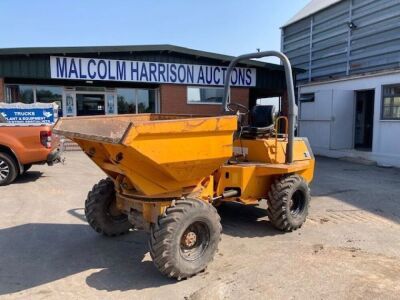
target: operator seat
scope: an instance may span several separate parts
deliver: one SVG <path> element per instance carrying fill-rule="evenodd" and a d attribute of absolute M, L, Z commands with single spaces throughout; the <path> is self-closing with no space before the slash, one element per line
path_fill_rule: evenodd
<path fill-rule="evenodd" d="M 272 105 L 255 105 L 251 110 L 249 116 L 249 125 L 242 127 L 242 135 L 241 133 L 242 138 L 249 138 L 253 139 L 258 137 L 262 137 L 270 135 L 274 129 L 274 117 L 275 107 Z"/>
<path fill-rule="evenodd" d="M 251 109 L 250 114 L 250 126 L 256 128 L 263 128 L 273 126 L 274 122 L 274 115 L 275 107 L 272 105 L 256 105 Z"/>

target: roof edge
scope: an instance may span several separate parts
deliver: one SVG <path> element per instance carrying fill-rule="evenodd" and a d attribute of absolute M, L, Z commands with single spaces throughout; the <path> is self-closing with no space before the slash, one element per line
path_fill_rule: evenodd
<path fill-rule="evenodd" d="M 152 44 L 150 45 L 139 45 L 97 46 L 87 46 L 43 47 L 28 47 L 6 48 L 0 48 L 0 56 L 11 55 L 39 55 L 37 54 L 54 55 L 58 54 L 61 55 L 87 53 L 100 53 L 123 52 L 144 52 L 151 51 L 162 52 L 166 51 L 189 55 L 214 59 L 224 62 L 229 62 L 236 57 L 228 55 L 212 52 L 199 50 L 168 44 Z M 241 61 L 241 64 L 255 67 L 266 68 L 273 70 L 281 70 L 283 69 L 282 65 L 254 60 Z M 300 71 L 300 69 L 295 68 L 296 71 Z"/>
<path fill-rule="evenodd" d="M 307 13 L 300 17 L 300 13 L 305 10 L 310 6 L 312 6 L 312 5 L 315 0 L 313 0 L 310 2 L 305 6 L 296 14 L 283 25 L 279 28 L 282 29 L 283 29 L 287 27 L 303 20 L 319 12 L 329 8 L 329 7 L 333 6 L 342 1 L 345 1 L 343 0 L 333 0 L 331 3 L 324 6 L 314 11 L 311 11 Z"/>

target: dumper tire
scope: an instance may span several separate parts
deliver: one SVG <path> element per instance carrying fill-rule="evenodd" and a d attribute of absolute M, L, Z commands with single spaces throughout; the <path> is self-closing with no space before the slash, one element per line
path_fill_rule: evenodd
<path fill-rule="evenodd" d="M 95 184 L 89 193 L 85 202 L 85 216 L 90 226 L 97 232 L 106 236 L 113 237 L 128 233 L 132 226 L 129 221 L 127 215 L 115 213 L 115 207 L 111 208 L 115 203 L 115 194 L 114 183 L 110 178 L 99 180 L 99 183 Z M 110 213 L 114 210 L 114 214 Z"/>
<path fill-rule="evenodd" d="M 16 178 L 19 170 L 17 161 L 10 155 L 8 153 L 0 152 L 0 186 L 4 186 L 9 184 L 13 182 Z"/>
<path fill-rule="evenodd" d="M 273 226 L 281 231 L 290 232 L 300 228 L 306 220 L 308 213 L 309 204 L 311 199 L 309 186 L 305 179 L 297 174 L 286 176 L 284 176 L 278 179 L 272 184 L 269 192 L 269 196 L 267 200 L 268 204 L 268 216 Z"/>
<path fill-rule="evenodd" d="M 158 222 L 151 227 L 151 234 L 149 243 L 150 253 L 154 263 L 161 273 L 171 278 L 183 279 L 188 278 L 204 270 L 212 260 L 217 250 L 221 235 L 222 228 L 219 215 L 213 206 L 201 200 L 192 199 L 178 200 L 170 207 L 166 209 L 165 214 L 158 218 Z"/>

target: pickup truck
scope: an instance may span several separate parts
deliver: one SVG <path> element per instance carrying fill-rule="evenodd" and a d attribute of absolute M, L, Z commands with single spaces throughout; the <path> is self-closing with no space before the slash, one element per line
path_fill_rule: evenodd
<path fill-rule="evenodd" d="M 47 125 L 40 125 L 8 124 L 5 118 L 0 113 L 0 186 L 10 184 L 16 179 L 18 175 L 24 174 L 34 164 L 42 164 L 46 163 L 50 165 L 56 162 L 60 161 L 60 152 L 59 145 L 60 139 L 56 136 L 52 135 L 52 127 Z"/>

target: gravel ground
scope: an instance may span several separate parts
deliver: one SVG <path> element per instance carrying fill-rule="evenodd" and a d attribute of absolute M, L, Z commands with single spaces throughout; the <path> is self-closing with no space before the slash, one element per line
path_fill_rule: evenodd
<path fill-rule="evenodd" d="M 205 272 L 188 280 L 178 282 L 162 277 L 153 265 L 148 252 L 146 232 L 134 232 L 128 235 L 112 239 L 97 235 L 86 223 L 83 213 L 83 205 L 87 191 L 105 175 L 87 158 L 80 152 L 68 152 L 66 164 L 51 167 L 35 166 L 14 184 L 0 189 L 0 297 L 16 299 L 115 299 L 347 299 L 400 299 L 400 171 L 396 169 L 386 169 L 318 157 L 315 180 L 312 186 L 313 197 L 308 221 L 299 231 L 283 235 L 271 227 L 265 213 L 265 202 L 258 207 L 244 207 L 237 205 L 227 205 L 220 209 L 224 233 L 215 259 Z"/>

